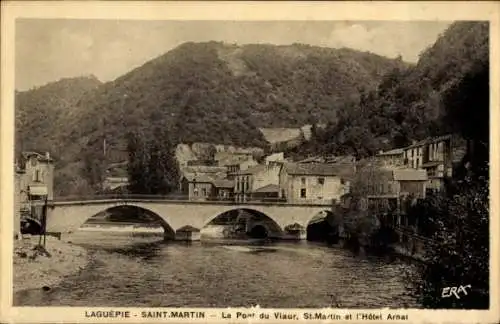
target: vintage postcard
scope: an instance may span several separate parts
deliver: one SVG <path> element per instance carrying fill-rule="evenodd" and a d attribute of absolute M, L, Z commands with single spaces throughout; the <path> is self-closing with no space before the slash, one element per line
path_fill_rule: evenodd
<path fill-rule="evenodd" d="M 383 323 L 498 323 L 499 316 L 498 123 L 499 2 L 28 2 L 2 1 L 1 74 L 1 323 L 101 322 L 232 323 Z"/>

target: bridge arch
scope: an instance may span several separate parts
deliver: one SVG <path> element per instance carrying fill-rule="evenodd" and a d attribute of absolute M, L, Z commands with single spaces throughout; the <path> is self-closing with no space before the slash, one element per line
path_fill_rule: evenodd
<path fill-rule="evenodd" d="M 307 222 L 305 227 L 307 240 L 316 241 L 330 241 L 335 234 L 337 230 L 337 224 L 335 224 L 334 213 L 330 210 L 327 209 L 317 212 L 311 216 Z"/>
<path fill-rule="evenodd" d="M 41 222 L 37 219 L 30 217 L 23 217 L 21 220 L 21 227 L 20 229 L 22 234 L 34 234 L 34 235 L 42 233 L 42 227 Z"/>
<path fill-rule="evenodd" d="M 153 206 L 143 206 L 143 204 L 128 203 L 88 204 L 83 203 L 79 204 L 62 204 L 49 208 L 47 220 L 47 232 L 54 232 L 70 233 L 76 231 L 83 225 L 95 217 L 119 211 L 123 209 L 130 209 L 150 216 L 153 224 L 155 222 L 163 228 L 166 236 L 173 236 L 175 232 L 168 220 Z"/>
<path fill-rule="evenodd" d="M 270 237 L 279 237 L 283 234 L 283 229 L 277 221 L 269 214 L 255 208 L 250 208 L 231 206 L 207 218 L 204 223 L 203 228 L 207 227 L 220 217 L 226 214 L 233 212 L 237 213 L 235 221 L 241 223 L 245 233 L 257 238 Z"/>
<path fill-rule="evenodd" d="M 130 223 L 144 225 L 158 225 L 162 227 L 166 237 L 172 238 L 175 236 L 175 232 L 165 219 L 158 214 L 148 208 L 131 204 L 123 204 L 109 207 L 94 215 L 87 219 L 83 224 L 88 224 L 95 223 L 96 218 L 100 217 L 104 217 L 106 222 L 116 222 L 117 224 Z"/>

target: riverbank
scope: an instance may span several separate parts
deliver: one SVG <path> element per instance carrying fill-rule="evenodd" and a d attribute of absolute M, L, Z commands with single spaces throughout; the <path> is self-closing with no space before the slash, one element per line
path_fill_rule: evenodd
<path fill-rule="evenodd" d="M 13 270 L 13 289 L 14 293 L 22 290 L 31 289 L 49 289 L 57 284 L 65 277 L 81 270 L 89 263 L 90 257 L 85 249 L 63 240 L 48 236 L 46 239 L 46 253 L 41 249 L 37 248 L 39 239 L 38 236 L 26 236 L 21 240 L 14 241 Z"/>

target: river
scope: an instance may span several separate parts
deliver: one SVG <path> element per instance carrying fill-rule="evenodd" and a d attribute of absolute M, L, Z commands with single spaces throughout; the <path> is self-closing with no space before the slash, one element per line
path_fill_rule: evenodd
<path fill-rule="evenodd" d="M 280 308 L 317 308 L 334 306 L 350 308 L 417 307 L 415 300 L 406 293 L 403 273 L 410 265 L 396 258 L 358 255 L 348 250 L 319 243 L 295 242 L 231 241 L 227 240 L 186 243 L 164 242 L 155 235 L 140 237 L 100 232 L 77 232 L 70 238 L 73 243 L 84 246 L 92 253 L 93 259 L 89 266 L 74 275 L 68 277 L 58 286 L 46 292 L 41 290 L 22 291 L 14 295 L 14 306 L 75 306 L 216 307 L 245 307 L 254 306 Z"/>

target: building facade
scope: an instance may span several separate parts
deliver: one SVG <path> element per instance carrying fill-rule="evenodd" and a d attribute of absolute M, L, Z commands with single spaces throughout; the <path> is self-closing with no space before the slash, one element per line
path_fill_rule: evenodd
<path fill-rule="evenodd" d="M 464 151 L 458 138 L 451 135 L 447 135 L 434 138 L 429 138 L 425 140 L 415 143 L 404 149 L 404 160 L 407 166 L 414 169 L 424 169 L 427 173 L 428 178 L 427 189 L 431 191 L 440 191 L 444 189 L 446 179 L 453 177 L 453 169 L 454 163 L 463 155 L 462 151 Z"/>
<path fill-rule="evenodd" d="M 387 151 L 383 152 L 383 151 L 379 152 L 376 156 L 377 161 L 383 166 L 386 167 L 401 166 L 405 164 L 405 153 L 404 149 L 395 149 Z"/>
<path fill-rule="evenodd" d="M 198 175 L 200 176 L 192 175 L 186 175 L 181 178 L 180 185 L 180 192 L 190 200 L 207 200 L 211 197 L 212 193 L 212 183 L 214 179 L 206 175 Z"/>
<path fill-rule="evenodd" d="M 23 231 L 21 223 L 30 222 L 30 224 L 36 223 L 40 227 L 45 203 L 53 200 L 54 168 L 53 160 L 48 152 L 44 155 L 34 152 L 22 152 L 20 158 L 16 161 L 15 184 L 15 225 L 14 227 L 16 232 L 19 224 L 21 227 L 19 232 Z"/>
<path fill-rule="evenodd" d="M 298 203 L 331 204 L 333 200 L 339 201 L 341 196 L 347 193 L 349 182 L 341 166 L 332 164 L 312 163 L 303 164 L 293 163 L 285 163 L 281 169 L 279 177 L 280 197 L 291 203 Z"/>

